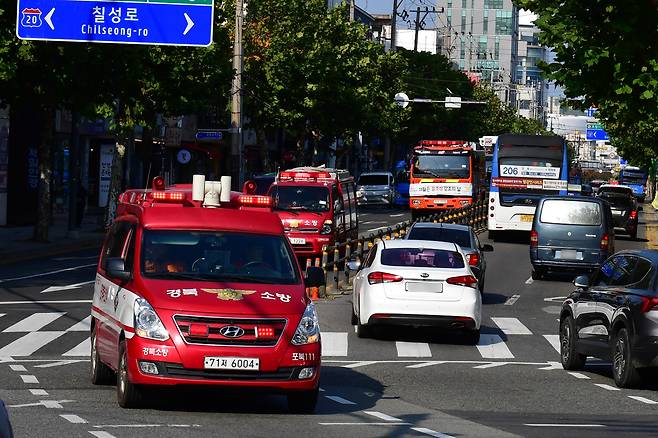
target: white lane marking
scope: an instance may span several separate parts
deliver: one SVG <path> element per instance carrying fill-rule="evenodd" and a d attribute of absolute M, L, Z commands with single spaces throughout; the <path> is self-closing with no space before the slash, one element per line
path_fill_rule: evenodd
<path fill-rule="evenodd" d="M 29 356 L 39 349 L 63 335 L 65 331 L 44 331 L 42 332 L 35 332 L 29 333 L 16 340 L 0 349 L 0 357 L 11 356 Z"/>
<path fill-rule="evenodd" d="M 38 368 L 48 368 L 60 366 L 67 365 L 80 362 L 85 362 L 88 360 L 61 360 L 59 361 L 53 362 L 45 364 L 40 365 L 36 365 L 33 367 Z M 89 356 L 89 351 L 88 354 Z"/>
<path fill-rule="evenodd" d="M 606 425 L 600 424 L 578 424 L 546 423 L 531 423 L 529 424 L 524 424 L 525 426 L 532 427 L 569 427 L 584 428 L 607 427 Z"/>
<path fill-rule="evenodd" d="M 69 332 L 88 332 L 90 331 L 91 323 L 91 314 L 84 319 L 80 321 L 65 331 Z"/>
<path fill-rule="evenodd" d="M 375 363 L 374 361 L 358 361 L 360 362 L 350 363 L 352 364 L 343 365 L 342 368 L 352 369 L 355 368 L 366 366 Z"/>
<path fill-rule="evenodd" d="M 116 438 L 115 436 L 105 431 L 88 431 L 90 434 L 98 438 Z"/>
<path fill-rule="evenodd" d="M 560 352 L 560 344 L 559 335 L 543 335 L 543 336 L 551 345 L 559 354 Z"/>
<path fill-rule="evenodd" d="M 320 422 L 319 425 L 328 426 L 406 426 L 411 425 L 411 423 L 399 422 L 394 422 L 396 423 L 390 422 L 391 423 L 377 422 L 362 423 L 360 422 Z"/>
<path fill-rule="evenodd" d="M 563 370 L 563 367 L 561 363 L 559 362 L 555 362 L 549 361 L 548 363 L 549 365 L 545 367 L 537 368 L 540 370 Z"/>
<path fill-rule="evenodd" d="M 60 403 L 73 402 L 73 400 L 40 400 L 40 403 L 47 408 L 54 409 L 63 409 L 63 407 Z"/>
<path fill-rule="evenodd" d="M 366 231 L 374 232 L 372 231 L 384 230 L 388 228 L 387 226 L 382 226 L 384 227 L 381 227 L 369 229 Z"/>
<path fill-rule="evenodd" d="M 473 369 L 485 369 L 498 367 L 503 366 L 509 364 L 506 362 L 493 362 L 491 363 L 480 365 L 473 367 Z"/>
<path fill-rule="evenodd" d="M 396 422 L 401 422 L 404 421 L 398 418 L 394 417 L 393 417 L 383 413 L 375 411 L 364 411 L 365 414 L 378 418 L 382 420 Z"/>
<path fill-rule="evenodd" d="M 406 342 L 396 341 L 396 346 L 398 357 L 432 357 L 429 345 L 425 343 Z"/>
<path fill-rule="evenodd" d="M 70 350 L 62 354 L 62 356 L 79 356 L 86 357 L 90 356 L 91 348 L 91 343 L 90 338 L 86 338 L 86 339 L 76 346 Z"/>
<path fill-rule="evenodd" d="M 348 333 L 344 332 L 322 332 L 322 356 L 348 356 Z"/>
<path fill-rule="evenodd" d="M 561 303 L 568 297 L 564 296 L 558 296 L 556 297 L 552 297 L 544 298 L 544 301 L 547 302 L 557 302 Z"/>
<path fill-rule="evenodd" d="M 324 396 L 327 398 L 331 400 L 340 404 L 347 405 L 356 405 L 356 403 L 338 396 Z"/>
<path fill-rule="evenodd" d="M 49 312 L 47 313 L 35 313 L 3 330 L 3 332 L 9 333 L 14 332 L 32 332 L 37 331 L 64 315 L 65 315 L 65 312 Z"/>
<path fill-rule="evenodd" d="M 607 384 L 594 384 L 594 385 L 606 390 L 611 391 L 620 391 L 620 389 Z"/>
<path fill-rule="evenodd" d="M 398 214 L 390 215 L 391 218 L 401 217 L 405 215 L 405 213 L 402 213 Z"/>
<path fill-rule="evenodd" d="M 73 424 L 80 424 L 87 423 L 87 421 L 80 417 L 76 415 L 70 414 L 59 414 L 61 415 L 59 416 Z"/>
<path fill-rule="evenodd" d="M 516 301 L 520 298 L 520 295 L 516 294 L 507 299 L 504 304 L 509 306 L 514 305 Z"/>
<path fill-rule="evenodd" d="M 499 335 L 485 334 L 481 334 L 480 339 L 477 345 L 477 348 L 483 358 L 494 358 L 501 359 L 514 358 L 514 356 L 503 341 Z"/>
<path fill-rule="evenodd" d="M 60 286 L 51 286 L 41 291 L 41 294 L 55 292 L 70 290 L 78 289 L 84 286 L 95 283 L 95 280 L 90 280 L 92 281 L 87 281 L 68 285 Z"/>
<path fill-rule="evenodd" d="M 28 275 L 26 276 L 19 277 L 4 279 L 0 279 L 0 283 L 19 280 L 27 279 L 44 276 L 65 272 L 68 272 L 76 270 L 90 267 L 97 266 L 97 262 L 92 264 L 87 264 L 74 267 L 61 269 L 42 273 Z"/>
<path fill-rule="evenodd" d="M 525 281 L 525 285 L 526 284 L 528 285 L 533 284 L 534 280 L 533 281 L 532 277 L 531 277 Z"/>
<path fill-rule="evenodd" d="M 48 392 L 43 389 L 29 389 L 32 395 L 43 396 L 47 396 L 49 395 Z"/>
<path fill-rule="evenodd" d="M 38 379 L 33 375 L 22 375 L 20 376 L 23 381 L 23 383 L 39 383 Z"/>
<path fill-rule="evenodd" d="M 427 361 L 429 362 L 424 362 L 416 364 L 406 366 L 406 368 L 409 368 L 414 369 L 427 367 L 442 364 L 447 362 L 443 361 Z"/>
<path fill-rule="evenodd" d="M 629 398 L 648 404 L 658 404 L 658 401 L 639 396 L 628 396 Z"/>
<path fill-rule="evenodd" d="M 453 436 L 441 433 L 430 429 L 418 427 L 412 427 L 411 429 L 417 432 L 432 436 L 432 437 L 441 438 L 454 438 Z"/>
<path fill-rule="evenodd" d="M 16 371 L 27 372 L 27 369 L 22 365 L 10 365 L 10 367 L 12 371 Z"/>
<path fill-rule="evenodd" d="M 492 317 L 493 322 L 507 335 L 532 335 L 532 333 L 519 319 L 515 318 Z"/>
<path fill-rule="evenodd" d="M 23 301 L 4 301 L 0 302 L 0 305 L 25 304 L 77 304 L 92 303 L 92 300 L 45 300 L 33 301 L 25 300 Z"/>
<path fill-rule="evenodd" d="M 361 222 L 361 224 L 365 225 L 374 223 L 374 221 L 363 221 L 365 222 Z"/>
<path fill-rule="evenodd" d="M 569 372 L 567 373 L 578 379 L 591 379 L 588 376 L 581 373 L 575 372 Z"/>

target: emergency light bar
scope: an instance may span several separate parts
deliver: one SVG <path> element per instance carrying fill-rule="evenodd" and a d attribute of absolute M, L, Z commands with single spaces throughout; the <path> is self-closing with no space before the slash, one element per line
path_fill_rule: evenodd
<path fill-rule="evenodd" d="M 180 202 L 185 200 L 185 194 L 181 192 L 172 192 L 156 191 L 151 192 L 151 196 L 154 200 L 159 201 Z"/>
<path fill-rule="evenodd" d="M 273 200 L 270 196 L 254 195 L 240 195 L 238 198 L 238 202 L 241 206 L 264 207 L 273 207 Z"/>
<path fill-rule="evenodd" d="M 310 172 L 284 171 L 279 174 L 279 181 L 295 181 L 314 182 L 322 180 L 332 181 L 334 179 L 330 172 Z"/>

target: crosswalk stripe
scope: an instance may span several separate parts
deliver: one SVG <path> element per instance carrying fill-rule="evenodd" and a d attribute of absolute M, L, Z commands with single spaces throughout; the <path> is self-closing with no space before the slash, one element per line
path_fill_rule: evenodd
<path fill-rule="evenodd" d="M 492 321 L 507 335 L 532 335 L 532 333 L 520 320 L 516 318 L 512 318 L 492 317 Z"/>
<path fill-rule="evenodd" d="M 0 357 L 29 356 L 39 349 L 63 335 L 65 331 L 43 331 L 39 332 L 32 332 L 27 334 L 5 346 L 0 349 Z"/>
<path fill-rule="evenodd" d="M 68 351 L 62 354 L 62 356 L 82 356 L 86 357 L 90 356 L 91 346 L 91 342 L 89 337 L 75 347 Z"/>
<path fill-rule="evenodd" d="M 70 332 L 88 332 L 90 331 L 91 323 L 91 314 L 84 319 L 80 321 L 65 331 Z"/>
<path fill-rule="evenodd" d="M 322 356 L 348 356 L 348 332 L 322 332 Z"/>
<path fill-rule="evenodd" d="M 396 342 L 396 346 L 398 357 L 432 357 L 429 345 L 426 343 L 404 342 Z"/>
<path fill-rule="evenodd" d="M 481 334 L 479 343 L 477 344 L 477 348 L 483 358 L 490 358 L 503 359 L 514 358 L 514 356 L 500 336 L 491 334 Z"/>
<path fill-rule="evenodd" d="M 39 330 L 51 323 L 65 314 L 65 312 L 50 312 L 48 313 L 35 313 L 5 329 L 3 332 L 34 332 Z"/>
<path fill-rule="evenodd" d="M 543 336 L 551 345 L 559 354 L 560 352 L 560 344 L 559 335 L 543 335 Z"/>

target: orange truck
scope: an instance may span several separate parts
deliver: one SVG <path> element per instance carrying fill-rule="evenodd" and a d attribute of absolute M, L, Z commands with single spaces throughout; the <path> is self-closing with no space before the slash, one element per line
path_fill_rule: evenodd
<path fill-rule="evenodd" d="M 409 196 L 409 202 L 413 221 L 424 215 L 435 213 L 439 210 L 458 208 L 471 204 L 484 197 L 486 193 L 486 175 L 485 154 L 484 150 L 479 150 L 465 141 L 453 140 L 423 140 L 414 148 L 411 166 Z"/>

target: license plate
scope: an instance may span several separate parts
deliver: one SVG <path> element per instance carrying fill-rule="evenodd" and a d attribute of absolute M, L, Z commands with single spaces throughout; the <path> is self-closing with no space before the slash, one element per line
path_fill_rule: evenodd
<path fill-rule="evenodd" d="M 520 221 L 523 222 L 532 222 L 534 218 L 534 215 L 520 215 Z"/>
<path fill-rule="evenodd" d="M 207 369 L 234 370 L 246 370 L 259 371 L 259 358 L 226 357 L 204 357 L 204 368 Z"/>
<path fill-rule="evenodd" d="M 406 292 L 418 293 L 442 293 L 442 283 L 438 282 L 406 282 L 405 287 Z"/>
<path fill-rule="evenodd" d="M 290 238 L 290 240 L 291 244 L 296 245 L 302 245 L 306 244 L 306 242 L 305 238 Z"/>
<path fill-rule="evenodd" d="M 558 259 L 578 260 L 582 260 L 583 259 L 582 252 L 581 252 L 574 250 L 558 250 L 555 254 L 555 258 Z"/>
<path fill-rule="evenodd" d="M 614 210 L 612 210 L 612 214 L 616 216 L 622 215 L 623 213 L 622 211 Z"/>
<path fill-rule="evenodd" d="M 436 199 L 438 200 L 434 200 L 434 204 L 447 204 L 447 200 L 443 199 Z"/>

